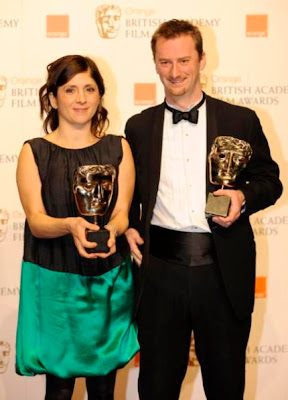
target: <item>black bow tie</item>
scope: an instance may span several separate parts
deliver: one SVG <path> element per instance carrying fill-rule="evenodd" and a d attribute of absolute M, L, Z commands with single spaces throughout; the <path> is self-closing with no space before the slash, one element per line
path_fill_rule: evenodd
<path fill-rule="evenodd" d="M 205 94 L 203 91 L 203 97 L 201 101 L 195 106 L 190 110 L 186 112 L 183 112 L 179 110 L 175 109 L 171 107 L 165 102 L 165 108 L 172 112 L 173 116 L 173 124 L 176 124 L 182 120 L 186 120 L 192 123 L 197 124 L 198 122 L 198 108 L 200 108 L 204 102 L 205 100 Z"/>

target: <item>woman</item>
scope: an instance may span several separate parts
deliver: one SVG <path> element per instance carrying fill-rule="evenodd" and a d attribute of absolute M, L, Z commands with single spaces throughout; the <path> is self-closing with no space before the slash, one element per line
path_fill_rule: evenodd
<path fill-rule="evenodd" d="M 128 214 L 134 188 L 135 172 L 130 147 L 123 137 L 104 134 L 108 124 L 107 111 L 103 105 L 104 85 L 102 77 L 96 65 L 91 59 L 77 55 L 63 57 L 48 65 L 48 76 L 46 84 L 40 89 L 41 116 L 46 115 L 44 122 L 45 137 L 26 141 L 20 153 L 17 171 L 17 183 L 20 197 L 26 216 L 24 250 L 22 269 L 19 314 L 17 333 L 16 372 L 21 375 L 46 374 L 46 400 L 71 399 L 76 376 L 85 376 L 89 400 L 113 400 L 116 370 L 126 364 L 138 350 L 137 331 L 132 318 L 133 296 L 133 280 L 130 254 L 124 233 L 128 225 Z M 115 167 L 116 175 L 111 203 L 103 223 L 110 232 L 108 243 L 108 253 L 97 253 L 97 244 L 86 240 L 86 230 L 98 231 L 100 227 L 88 218 L 81 217 L 77 208 L 73 190 L 74 174 L 78 166 L 111 165 Z"/>

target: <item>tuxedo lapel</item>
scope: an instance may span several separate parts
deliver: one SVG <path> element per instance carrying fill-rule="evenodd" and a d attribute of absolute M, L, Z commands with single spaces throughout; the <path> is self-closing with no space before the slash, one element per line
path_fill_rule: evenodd
<path fill-rule="evenodd" d="M 152 214 L 156 199 L 160 177 L 161 162 L 162 144 L 163 135 L 164 113 L 165 110 L 164 103 L 156 107 L 155 111 L 151 125 L 152 126 L 150 134 L 149 151 L 150 149 L 149 168 L 149 193 L 148 222 L 152 218 Z"/>
<path fill-rule="evenodd" d="M 216 137 L 220 135 L 219 131 L 218 133 L 218 128 L 216 114 L 216 103 L 212 97 L 206 95 L 206 110 L 207 132 L 207 147 L 206 180 L 206 190 L 207 192 L 215 190 L 215 187 L 210 184 L 209 177 L 209 170 L 208 157 L 210 153 L 212 144 Z"/>
<path fill-rule="evenodd" d="M 217 120 L 216 115 L 216 104 L 210 96 L 206 96 L 206 105 L 207 125 L 207 156 L 209 155 L 211 148 L 213 142 L 215 138 L 221 134 L 221 133 L 218 132 Z"/>

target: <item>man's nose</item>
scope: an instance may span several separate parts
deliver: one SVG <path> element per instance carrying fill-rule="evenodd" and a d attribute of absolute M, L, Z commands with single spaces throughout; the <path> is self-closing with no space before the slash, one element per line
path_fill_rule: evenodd
<path fill-rule="evenodd" d="M 179 67 L 177 63 L 173 63 L 175 64 L 171 64 L 171 66 L 170 73 L 173 78 L 174 78 L 178 77 L 180 72 Z"/>

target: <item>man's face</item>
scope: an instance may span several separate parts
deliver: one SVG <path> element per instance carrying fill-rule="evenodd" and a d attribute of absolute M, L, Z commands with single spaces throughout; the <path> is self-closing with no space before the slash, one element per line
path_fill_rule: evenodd
<path fill-rule="evenodd" d="M 164 86 L 166 99 L 169 103 L 183 107 L 187 107 L 199 99 L 201 95 L 200 72 L 205 66 L 205 54 L 200 57 L 195 47 L 194 39 L 189 35 L 182 35 L 178 37 L 170 39 L 159 37 L 156 43 L 155 62 L 156 70 L 159 75 L 160 79 Z"/>
<path fill-rule="evenodd" d="M 0 76 L 0 107 L 2 107 L 3 106 L 6 94 L 6 92 L 7 80 L 5 76 Z"/>
<path fill-rule="evenodd" d="M 232 137 L 227 137 L 224 136 L 216 138 L 209 157 L 211 163 L 212 173 L 212 179 L 213 183 L 220 184 L 225 186 L 232 187 L 241 171 L 246 165 L 252 155 L 252 151 L 248 142 Z"/>
<path fill-rule="evenodd" d="M 7 230 L 8 226 L 8 213 L 4 210 L 0 210 L 0 242 L 3 241 L 6 235 Z"/>
<path fill-rule="evenodd" d="M 8 364 L 9 361 L 10 347 L 9 343 L 4 341 L 0 341 L 0 373 L 4 373 L 6 371 Z"/>
<path fill-rule="evenodd" d="M 113 9 L 115 8 L 110 7 L 100 14 L 97 23 L 100 25 L 98 29 L 100 28 L 101 36 L 105 38 L 112 38 L 116 37 L 117 34 L 120 26 L 120 13 L 118 9 Z"/>
<path fill-rule="evenodd" d="M 75 197 L 77 206 L 80 213 L 85 216 L 102 216 L 106 214 L 112 197 L 114 180 L 114 171 L 106 166 L 96 165 L 98 166 L 87 166 L 81 167 L 75 175 L 74 190 Z"/>

